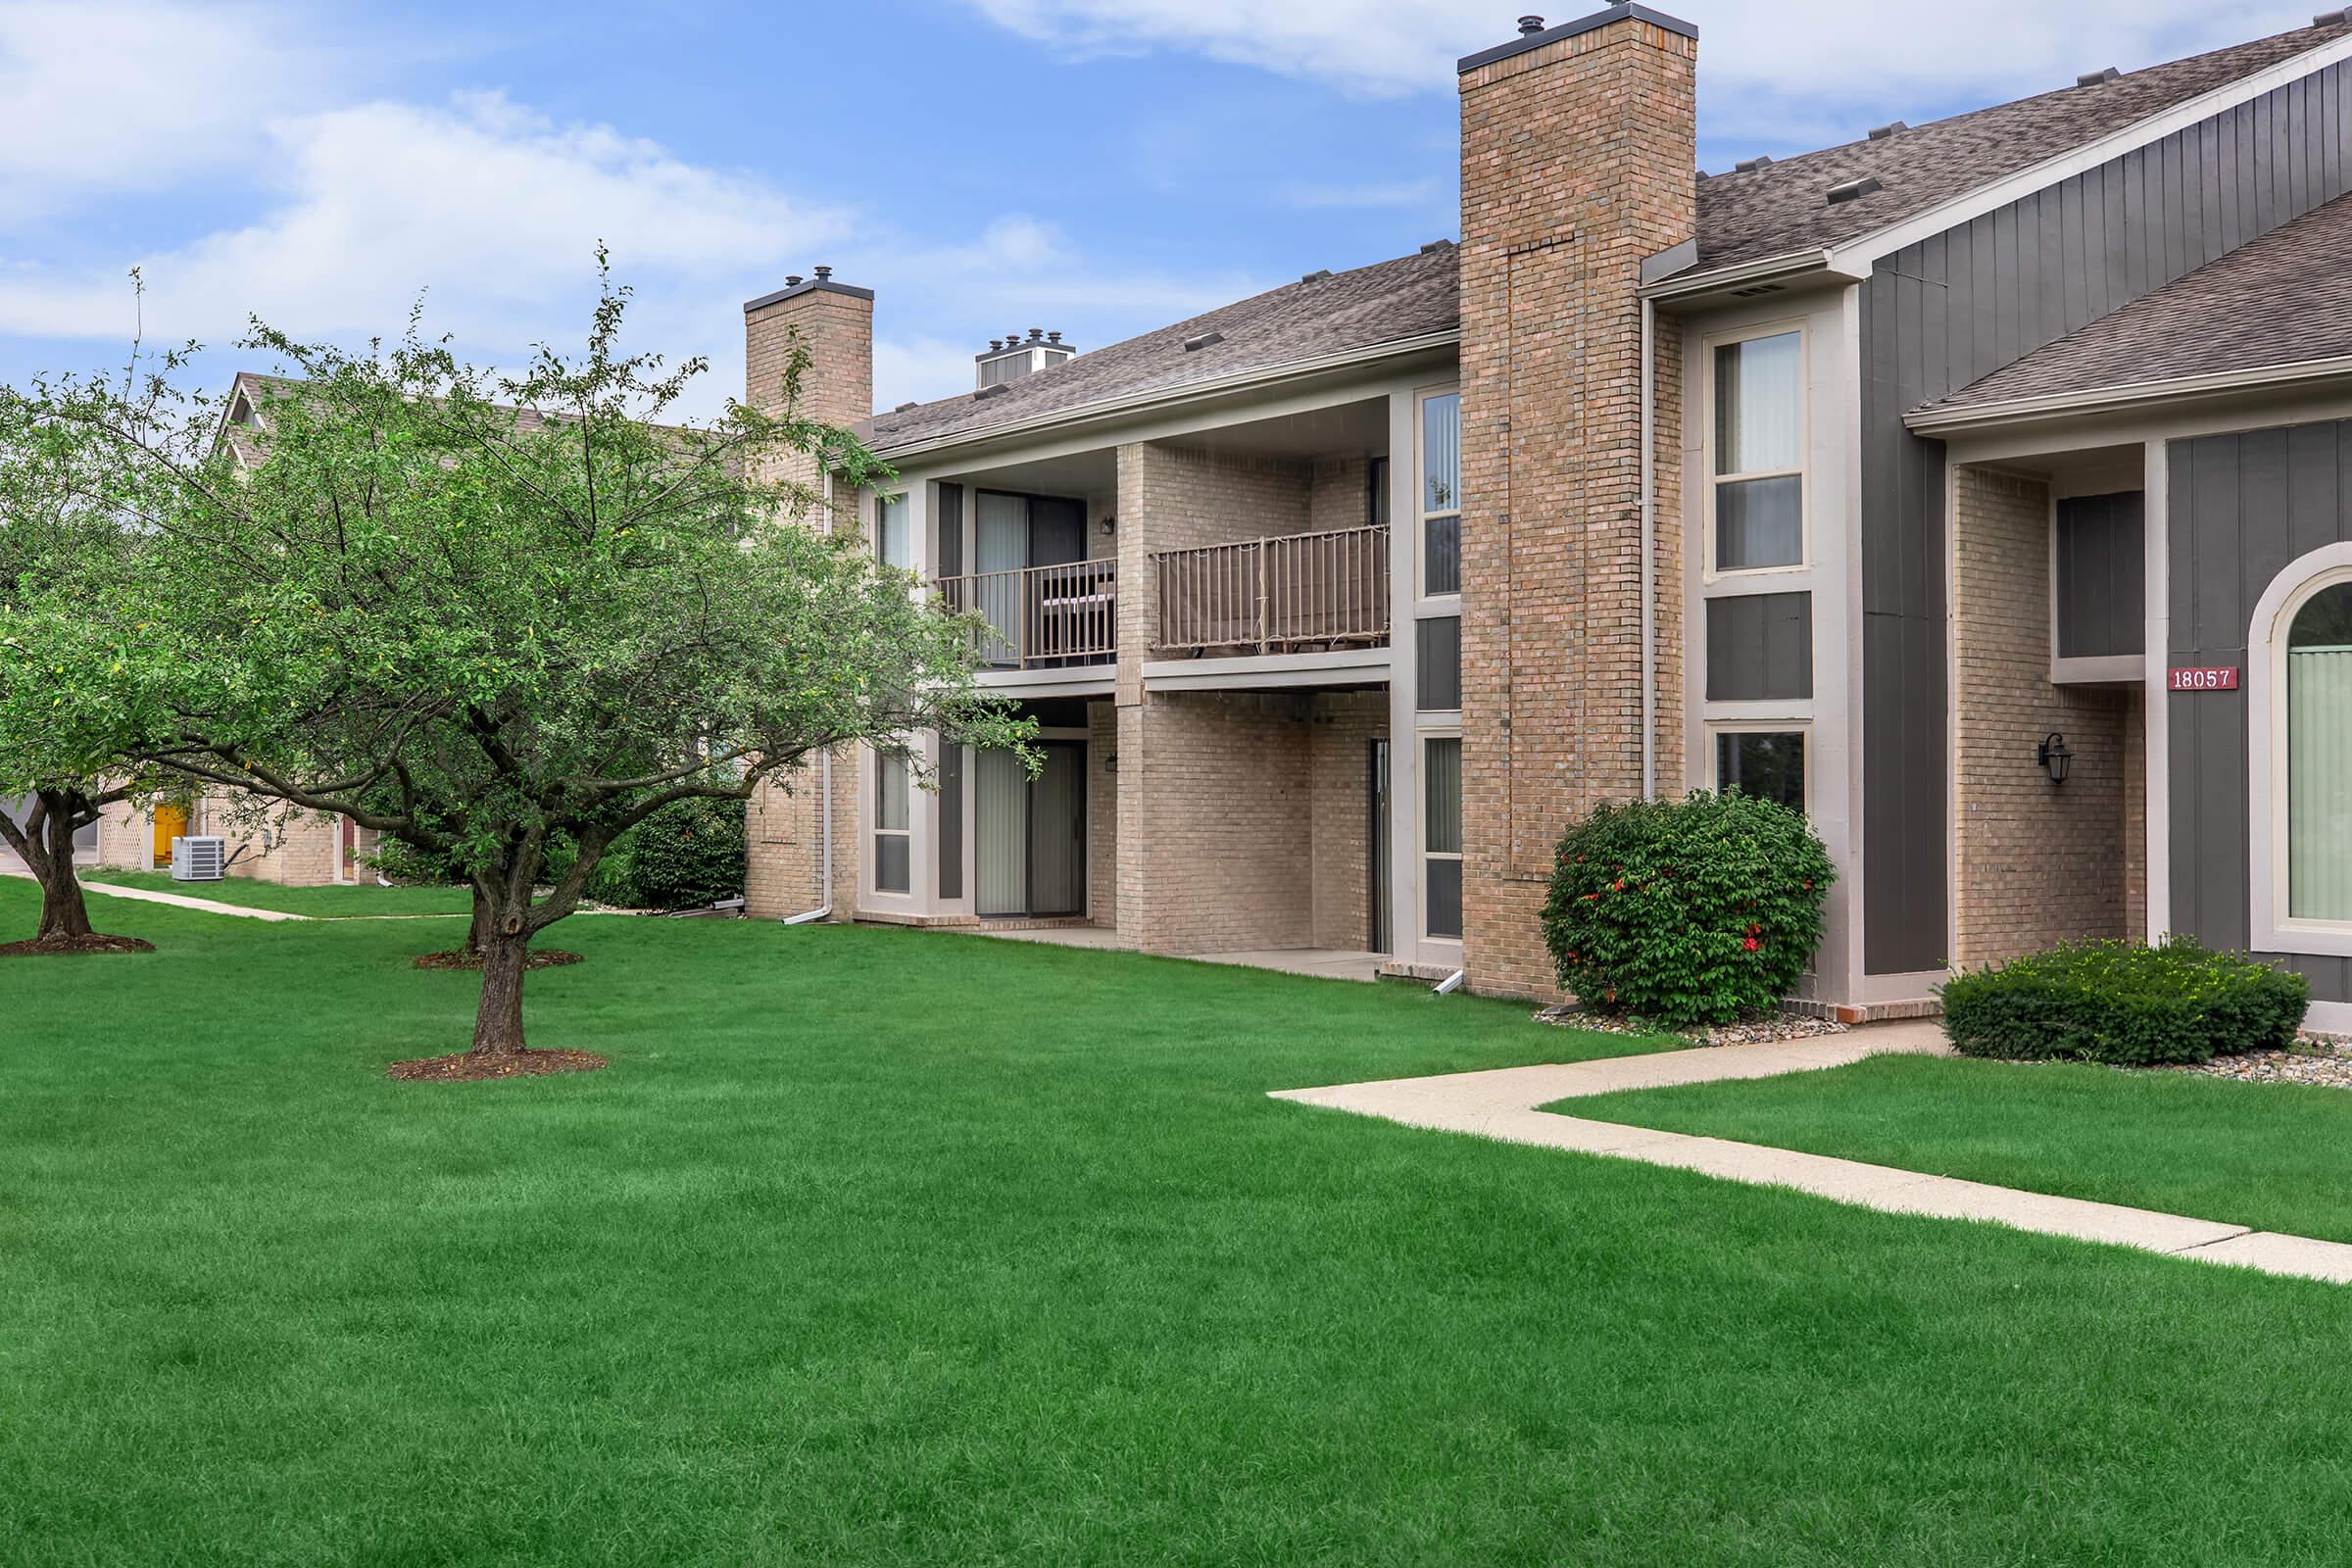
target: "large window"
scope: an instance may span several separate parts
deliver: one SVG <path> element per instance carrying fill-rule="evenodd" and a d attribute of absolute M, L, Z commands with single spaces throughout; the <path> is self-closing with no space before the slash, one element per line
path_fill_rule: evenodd
<path fill-rule="evenodd" d="M 1462 743 L 1459 737 L 1430 737 L 1424 741 L 1422 789 L 1424 802 L 1423 871 L 1426 936 L 1437 939 L 1457 940 L 1462 936 Z"/>
<path fill-rule="evenodd" d="M 1717 730 L 1713 737 L 1713 782 L 1718 793 L 1741 793 L 1779 803 L 1801 812 L 1806 809 L 1805 732 L 1795 729 L 1723 730 Z"/>
<path fill-rule="evenodd" d="M 900 756 L 875 754 L 876 801 L 874 843 L 874 884 L 876 892 L 902 894 L 910 892 L 910 779 L 907 760 Z"/>
<path fill-rule="evenodd" d="M 1716 345 L 1712 361 L 1713 430 L 1710 479 L 1713 569 L 1720 573 L 1800 565 L 1804 555 L 1802 450 L 1804 438 L 1803 334 L 1791 330 Z"/>
<path fill-rule="evenodd" d="M 2289 622 L 2284 657 L 2287 913 L 2294 919 L 2352 923 L 2352 581 L 2336 581 L 2306 598 Z"/>
<path fill-rule="evenodd" d="M 878 497 L 876 506 L 875 547 L 877 557 L 884 564 L 909 571 L 913 564 L 911 525 L 907 498 L 905 494 Z"/>
<path fill-rule="evenodd" d="M 1460 593 L 1460 394 L 1451 392 L 1424 397 L 1421 402 L 1422 450 L 1421 476 L 1417 503 L 1421 570 L 1421 594 L 1427 598 Z"/>

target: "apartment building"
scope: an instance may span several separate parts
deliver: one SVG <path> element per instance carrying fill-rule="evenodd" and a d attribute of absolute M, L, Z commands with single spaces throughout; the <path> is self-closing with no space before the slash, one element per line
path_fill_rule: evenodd
<path fill-rule="evenodd" d="M 1376 266 L 1318 274 L 1124 343 L 1086 351 L 1030 328 L 989 342 L 968 394 L 870 416 L 873 295 L 817 271 L 745 307 L 752 399 L 769 402 L 793 333 L 815 355 L 805 407 L 858 427 L 900 475 L 884 492 L 831 495 L 827 517 L 986 622 L 984 680 L 1041 722 L 1045 771 L 928 745 L 929 792 L 893 762 L 856 755 L 754 805 L 753 908 L 928 924 L 1085 921 L 1148 952 L 1356 948 L 1496 994 L 1550 994 L 1537 918 L 1559 832 L 1597 803 L 1711 788 L 1755 790 L 1806 810 L 1841 869 L 1806 997 L 1852 1019 L 1926 1011 L 1945 971 L 2078 936 L 2180 933 L 2278 956 L 2312 975 L 2318 1022 L 2352 1026 L 2352 22 L 2331 12 L 2305 28 L 2130 74 L 2098 69 L 2037 96 L 1796 157 L 1695 172 L 1697 29 L 1630 2 L 1518 34 L 1460 62 L 1462 236 Z"/>

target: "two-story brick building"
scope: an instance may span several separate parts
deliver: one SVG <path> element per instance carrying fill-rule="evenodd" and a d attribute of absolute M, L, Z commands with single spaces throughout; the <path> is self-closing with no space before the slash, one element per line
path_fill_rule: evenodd
<path fill-rule="evenodd" d="M 753 399 L 770 398 L 791 332 L 815 352 L 809 410 L 859 425 L 900 475 L 885 493 L 834 497 L 834 518 L 989 622 L 987 680 L 1044 725 L 1046 770 L 934 750 L 935 793 L 867 756 L 755 808 L 754 908 L 920 922 L 1085 920 L 1150 952 L 1358 947 L 1498 993 L 1548 989 L 1536 916 L 1558 833 L 1595 802 L 1716 787 L 1763 791 L 1807 811 L 1842 870 L 1809 994 L 1855 1015 L 1924 1008 L 1945 970 L 2072 937 L 2180 932 L 2283 956 L 2313 976 L 2319 1021 L 2352 1021 L 2352 507 L 2351 27 L 2346 18 L 2128 74 L 2105 70 L 2022 101 L 1711 175 L 1694 172 L 1697 30 L 1639 4 L 1554 25 L 1525 18 L 1519 36 L 1460 62 L 1462 238 L 1370 267 L 1322 274 L 1091 353 L 1029 330 L 979 355 L 973 392 L 870 417 L 872 295 L 817 274 L 746 307 Z"/>

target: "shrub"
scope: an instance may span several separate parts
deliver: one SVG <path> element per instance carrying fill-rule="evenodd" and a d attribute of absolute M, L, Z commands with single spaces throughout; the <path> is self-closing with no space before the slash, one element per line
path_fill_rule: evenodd
<path fill-rule="evenodd" d="M 746 807 L 741 800 L 693 800 L 680 801 L 647 818 L 614 844 L 592 880 L 591 895 L 602 902 L 638 907 L 672 909 L 699 907 L 745 893 L 747 860 Z"/>
<path fill-rule="evenodd" d="M 2076 943 L 1950 979 L 1942 989 L 1945 1032 L 1957 1050 L 1967 1055 L 2012 1059 L 2069 1059 L 2137 1066 L 2207 1061 L 2215 1055 L 2290 1048 L 2307 1009 L 2310 989 L 2305 977 L 2235 955 L 2215 952 L 2178 935 L 2157 948 L 2116 941 Z"/>
<path fill-rule="evenodd" d="M 1545 936 L 1562 987 L 1593 1008 L 1650 1019 L 1675 1027 L 1728 1022 L 1767 1010 L 1788 995 L 1822 939 L 1822 907 L 1836 872 L 1827 853 L 1801 814 L 1774 803 L 1740 794 L 1699 794 L 1677 802 L 1602 806 L 1561 839 L 1544 917 Z"/>

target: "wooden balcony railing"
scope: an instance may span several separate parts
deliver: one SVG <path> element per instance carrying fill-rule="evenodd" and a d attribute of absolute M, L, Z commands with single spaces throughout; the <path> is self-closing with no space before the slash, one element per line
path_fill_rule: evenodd
<path fill-rule="evenodd" d="M 935 586 L 949 607 L 957 613 L 976 613 L 984 620 L 979 651 L 985 664 L 1009 668 L 1054 667 L 1112 662 L 1116 654 L 1115 562 L 1099 560 L 936 579 Z"/>
<path fill-rule="evenodd" d="M 1388 643 L 1391 627 L 1389 528 L 1366 526 L 1326 532 L 1267 538 L 1157 554 L 1158 629 L 1154 647 L 1159 652 L 1273 653 Z"/>

